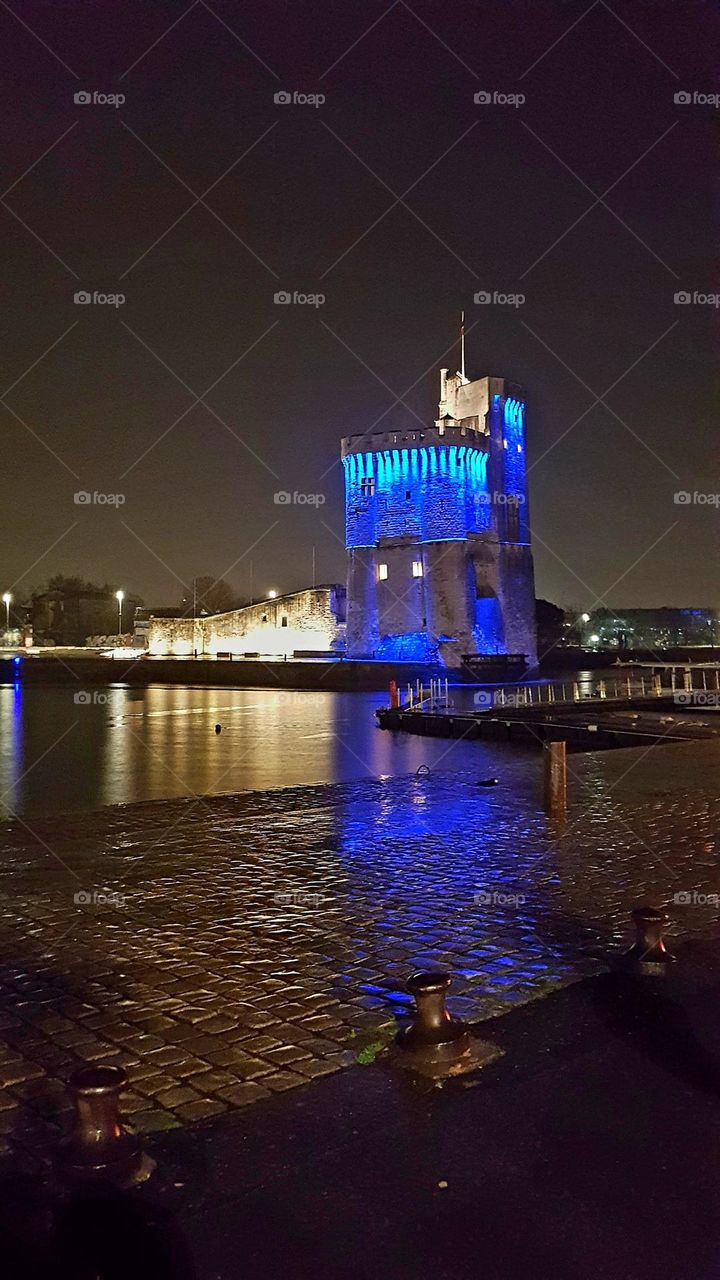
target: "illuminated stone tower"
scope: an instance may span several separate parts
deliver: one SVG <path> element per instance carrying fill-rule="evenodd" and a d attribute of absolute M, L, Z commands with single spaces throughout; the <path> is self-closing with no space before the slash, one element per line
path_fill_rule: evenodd
<path fill-rule="evenodd" d="M 528 515 L 524 426 L 525 408 L 521 389 L 501 378 L 487 377 L 473 381 L 442 369 L 439 412 L 435 425 L 402 431 L 351 436 L 342 440 L 346 501 L 346 541 L 348 560 L 348 656 L 438 663 L 450 667 L 460 666 L 464 655 L 524 654 L 531 663 L 536 657 L 534 582 Z"/>

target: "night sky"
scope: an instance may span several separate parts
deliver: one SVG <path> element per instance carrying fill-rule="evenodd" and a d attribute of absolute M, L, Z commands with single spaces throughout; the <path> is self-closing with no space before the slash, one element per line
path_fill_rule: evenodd
<path fill-rule="evenodd" d="M 150 605 L 175 604 L 195 574 L 225 575 L 239 596 L 266 591 L 310 585 L 315 545 L 317 581 L 344 580 L 341 435 L 433 421 L 437 411 L 439 366 L 458 367 L 458 313 L 466 309 L 468 374 L 509 376 L 527 387 L 530 493 L 537 594 L 568 606 L 718 605 L 718 505 L 674 502 L 676 491 L 720 495 L 717 437 L 717 309 L 709 303 L 675 304 L 676 291 L 720 291 L 716 259 L 719 107 L 673 96 L 720 92 L 720 16 L 714 3 L 622 2 L 318 2 L 2 0 L 1 368 L 3 465 L 0 510 L 0 586 L 18 596 L 60 571 L 139 592 Z M 474 304 L 480 290 L 526 295 L 522 306 Z M 126 295 L 121 306 L 74 303 L 80 290 Z M 277 490 L 325 496 L 322 506 L 274 503 Z M 281 290 L 326 296 L 321 306 L 274 303 Z M 123 506 L 75 503 L 76 491 L 125 496 Z M 326 95 L 323 105 L 275 103 L 277 92 Z M 525 104 L 473 102 L 479 92 L 526 95 Z M 124 104 L 74 102 L 78 92 L 126 95 Z"/>

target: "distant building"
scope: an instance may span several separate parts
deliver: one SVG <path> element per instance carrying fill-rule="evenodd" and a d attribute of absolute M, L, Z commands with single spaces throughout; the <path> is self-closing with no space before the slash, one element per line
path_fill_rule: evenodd
<path fill-rule="evenodd" d="M 118 602 L 113 591 L 96 588 L 57 588 L 33 595 L 31 606 L 32 631 L 34 643 L 51 643 L 56 645 L 83 646 L 89 637 L 98 635 L 113 636 L 118 635 L 119 619 Z M 140 603 L 136 597 L 126 597 L 123 602 L 123 632 L 131 632 L 136 606 Z"/>
<path fill-rule="evenodd" d="M 534 580 L 530 539 L 525 448 L 525 404 L 521 389 L 499 377 L 468 379 L 441 369 L 439 415 L 434 424 L 403 431 L 359 434 L 342 439 L 346 500 L 346 541 L 348 561 L 348 657 L 437 662 L 459 668 L 464 656 L 519 654 L 532 662 L 536 656 Z"/>
<path fill-rule="evenodd" d="M 606 608 L 594 611 L 583 624 L 582 642 L 585 646 L 627 649 L 657 649 L 720 645 L 720 615 L 717 610 L 705 608 L 678 608 L 662 607 L 654 609 L 628 609 L 613 611 Z"/>

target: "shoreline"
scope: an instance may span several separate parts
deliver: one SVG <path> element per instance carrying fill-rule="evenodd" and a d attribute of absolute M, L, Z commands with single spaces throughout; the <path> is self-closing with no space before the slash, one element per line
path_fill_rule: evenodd
<path fill-rule="evenodd" d="M 0 655 L 0 685 L 51 684 L 75 682 L 96 686 L 123 684 L 140 687 L 157 684 L 199 687 L 269 688 L 335 692 L 373 692 L 386 690 L 393 679 L 400 687 L 439 678 L 461 686 L 511 684 L 520 681 L 548 679 L 565 673 L 615 668 L 619 655 L 617 651 L 584 652 L 558 651 L 536 669 L 528 668 L 525 673 L 503 672 L 501 658 L 497 669 L 489 667 L 484 681 L 475 673 L 471 679 L 465 668 L 447 668 L 418 663 L 367 661 L 352 659 L 261 659 L 163 658 L 149 657 L 109 658 L 96 653 L 88 654 L 76 649 L 62 654 L 52 651 L 27 655 L 18 650 Z M 683 666 L 695 663 L 720 663 L 720 652 L 716 648 L 666 650 L 659 653 L 641 650 L 623 651 L 623 667 L 635 662 Z"/>

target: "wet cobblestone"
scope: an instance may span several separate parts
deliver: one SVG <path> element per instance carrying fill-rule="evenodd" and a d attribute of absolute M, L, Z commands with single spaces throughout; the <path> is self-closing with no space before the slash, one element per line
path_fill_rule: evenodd
<path fill-rule="evenodd" d="M 564 826 L 549 821 L 539 807 L 541 783 L 538 761 L 509 762 L 497 788 L 478 787 L 478 777 L 446 773 L 196 800 L 160 802 L 41 821 L 3 823 L 0 871 L 0 1150 L 36 1159 L 69 1123 L 66 1080 L 79 1065 L 102 1060 L 124 1066 L 131 1082 L 124 1109 L 140 1132 L 160 1130 L 221 1114 L 307 1083 L 354 1062 L 364 1044 L 388 1034 L 410 1004 L 403 982 L 414 968 L 441 965 L 454 973 L 452 1009 L 473 1021 L 497 1014 L 601 967 L 605 953 L 628 938 L 627 913 L 639 901 L 670 902 L 677 934 L 709 934 L 717 929 L 718 845 L 720 745 L 706 743 L 570 757 L 572 803 Z"/>

